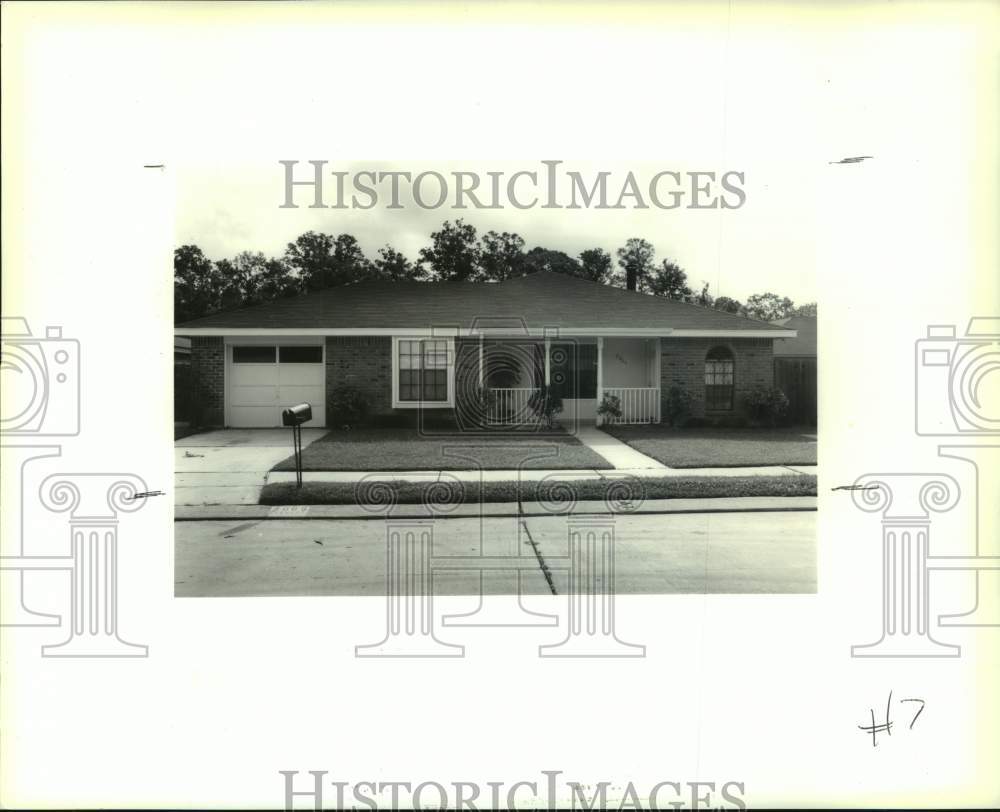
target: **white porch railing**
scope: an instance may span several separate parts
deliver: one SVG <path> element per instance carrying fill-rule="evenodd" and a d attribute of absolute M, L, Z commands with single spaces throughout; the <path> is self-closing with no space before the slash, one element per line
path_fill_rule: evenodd
<path fill-rule="evenodd" d="M 623 424 L 640 424 L 655 423 L 660 421 L 660 389 L 656 387 L 646 387 L 640 388 L 604 387 L 602 393 L 619 398 L 621 413 L 621 417 L 604 416 L 601 421 L 608 425 Z"/>
<path fill-rule="evenodd" d="M 492 399 L 488 411 L 488 419 L 491 424 L 498 425 L 522 425 L 534 423 L 539 419 L 537 415 L 530 405 L 530 400 L 533 394 L 539 390 L 535 388 L 490 388 Z"/>

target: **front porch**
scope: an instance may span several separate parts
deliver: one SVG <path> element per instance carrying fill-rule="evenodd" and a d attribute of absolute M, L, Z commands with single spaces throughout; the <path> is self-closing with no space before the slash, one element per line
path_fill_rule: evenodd
<path fill-rule="evenodd" d="M 541 420 L 533 406 L 544 388 L 562 399 L 563 411 L 556 417 L 559 421 L 619 425 L 647 424 L 660 422 L 660 379 L 661 351 L 659 338 L 547 337 L 541 340 L 502 340 L 480 337 L 478 344 L 478 387 L 485 394 L 487 420 L 491 425 L 504 426 L 531 425 Z M 615 404 L 620 414 L 598 414 L 598 407 L 605 397 Z"/>

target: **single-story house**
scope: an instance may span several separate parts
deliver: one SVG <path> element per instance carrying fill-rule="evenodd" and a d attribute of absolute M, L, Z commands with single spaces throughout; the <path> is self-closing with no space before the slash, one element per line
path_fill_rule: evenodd
<path fill-rule="evenodd" d="M 665 393 L 676 384 L 691 393 L 693 416 L 722 419 L 742 412 L 742 395 L 756 385 L 772 386 L 774 340 L 796 336 L 793 330 L 721 311 L 543 271 L 497 283 L 451 282 L 368 282 L 322 290 L 233 311 L 216 313 L 176 326 L 177 335 L 191 338 L 191 367 L 198 419 L 203 426 L 263 427 L 280 425 L 282 408 L 304 401 L 312 405 L 314 426 L 324 426 L 337 390 L 348 386 L 363 393 L 375 414 L 402 414 L 415 409 L 453 410 L 481 408 L 492 424 L 528 423 L 533 395 L 544 385 L 563 398 L 563 418 L 595 419 L 602 396 L 617 398 L 622 415 L 615 422 L 659 422 Z"/>
<path fill-rule="evenodd" d="M 781 388 L 789 399 L 788 417 L 791 422 L 802 425 L 817 425 L 817 320 L 815 316 L 793 316 L 772 322 L 778 326 L 796 331 L 796 337 L 776 340 L 774 347 L 774 385 Z"/>

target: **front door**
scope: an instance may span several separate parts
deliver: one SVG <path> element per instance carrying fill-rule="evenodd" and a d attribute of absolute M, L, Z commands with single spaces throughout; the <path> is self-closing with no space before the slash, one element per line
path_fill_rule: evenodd
<path fill-rule="evenodd" d="M 580 344 L 573 342 L 552 343 L 550 349 L 550 386 L 552 393 L 560 395 L 563 399 L 564 410 L 558 417 L 563 420 L 593 420 L 596 414 L 597 382 L 597 347 L 593 344 Z"/>

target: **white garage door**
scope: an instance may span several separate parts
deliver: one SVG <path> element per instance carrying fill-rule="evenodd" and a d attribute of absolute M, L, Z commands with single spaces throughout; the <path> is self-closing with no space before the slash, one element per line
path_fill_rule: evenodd
<path fill-rule="evenodd" d="M 243 344 L 235 343 L 229 346 L 228 359 L 228 424 L 233 427 L 272 427 L 281 425 L 281 413 L 284 408 L 301 403 L 310 403 L 314 418 L 305 425 L 309 427 L 325 426 L 325 375 L 324 348 L 322 344 Z"/>

